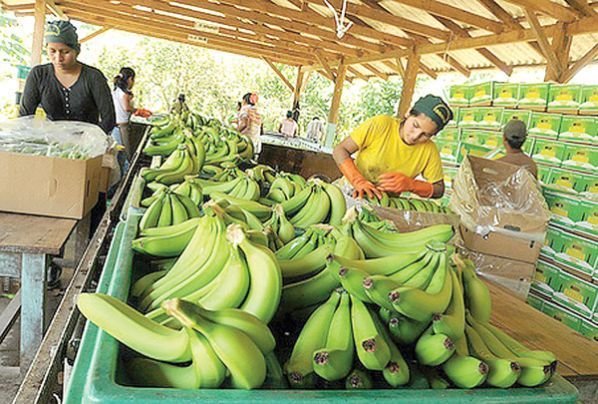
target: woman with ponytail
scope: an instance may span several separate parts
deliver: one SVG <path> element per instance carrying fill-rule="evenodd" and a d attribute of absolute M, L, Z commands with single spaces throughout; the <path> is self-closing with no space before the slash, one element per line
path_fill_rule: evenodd
<path fill-rule="evenodd" d="M 114 88 L 112 92 L 112 96 L 115 108 L 116 118 L 116 125 L 112 132 L 112 136 L 118 144 L 123 146 L 125 153 L 119 153 L 118 158 L 123 175 L 128 169 L 129 162 L 133 153 L 130 136 L 129 125 L 129 120 L 131 115 L 135 110 L 133 106 L 133 94 L 131 90 L 133 88 L 135 80 L 135 74 L 134 70 L 128 67 L 124 67 L 120 69 L 119 74 L 114 77 Z"/>

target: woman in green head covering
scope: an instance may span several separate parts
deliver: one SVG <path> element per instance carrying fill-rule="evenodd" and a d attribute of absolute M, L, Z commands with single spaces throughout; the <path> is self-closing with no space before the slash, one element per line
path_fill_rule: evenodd
<path fill-rule="evenodd" d="M 21 100 L 20 111 L 21 116 L 34 115 L 37 107 L 42 106 L 49 120 L 66 120 L 81 121 L 99 125 L 108 134 L 115 125 L 115 112 L 111 94 L 105 76 L 97 69 L 79 62 L 77 58 L 80 52 L 80 46 L 75 26 L 68 21 L 59 20 L 47 24 L 45 35 L 46 49 L 50 63 L 35 66 L 28 75 Z"/>
<path fill-rule="evenodd" d="M 333 156 L 340 170 L 354 188 L 354 197 L 361 198 L 365 195 L 371 198 L 380 197 L 383 191 L 397 196 L 404 192 L 410 192 L 422 197 L 440 198 L 444 193 L 444 184 L 442 166 L 439 153 L 435 145 L 431 140 L 453 117 L 451 109 L 441 98 L 433 95 L 426 95 L 415 102 L 409 113 L 401 119 L 389 116 L 381 115 L 369 119 L 358 127 L 334 149 Z M 350 156 L 357 152 L 355 162 Z"/>

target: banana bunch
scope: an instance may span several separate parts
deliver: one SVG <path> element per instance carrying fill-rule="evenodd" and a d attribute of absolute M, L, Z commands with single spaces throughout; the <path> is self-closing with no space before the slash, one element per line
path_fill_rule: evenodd
<path fill-rule="evenodd" d="M 132 249 L 141 254 L 157 257 L 177 257 L 182 253 L 190 241 L 200 220 L 198 217 L 193 217 L 181 223 L 168 226 L 146 228 L 140 231 L 140 237 L 132 241 Z"/>
<path fill-rule="evenodd" d="M 403 211 L 411 211 L 437 213 L 448 213 L 447 209 L 430 200 L 412 198 L 392 197 L 383 191 L 382 198 L 378 199 L 377 197 L 373 198 L 367 198 L 368 202 L 375 205 L 383 207 L 392 208 Z"/>
<path fill-rule="evenodd" d="M 210 196 L 212 201 L 225 209 L 230 206 L 235 206 L 249 212 L 263 222 L 267 221 L 271 217 L 272 213 L 271 207 L 262 204 L 256 201 L 239 198 L 220 192 L 213 192 Z"/>
<path fill-rule="evenodd" d="M 276 251 L 281 248 L 295 238 L 295 228 L 287 219 L 281 205 L 275 205 L 272 209 L 272 215 L 263 225 L 271 233 L 270 242 L 271 240 L 270 248 L 272 251 Z"/>
<path fill-rule="evenodd" d="M 385 219 L 380 218 L 376 212 L 374 211 L 372 207 L 366 204 L 367 205 L 362 205 L 360 210 L 357 210 L 356 205 L 347 210 L 347 212 L 343 218 L 343 222 L 348 222 L 352 223 L 356 218 L 363 223 L 367 223 L 371 228 L 385 232 L 397 232 L 396 226 L 392 221 Z"/>
<path fill-rule="evenodd" d="M 274 169 L 267 165 L 259 164 L 246 170 L 246 174 L 251 178 L 260 184 L 260 189 L 265 189 L 266 187 L 270 187 L 276 178 L 276 174 Z"/>
<path fill-rule="evenodd" d="M 152 195 L 140 201 L 140 205 L 144 207 L 149 207 L 160 195 L 163 191 L 169 190 L 177 195 L 189 198 L 196 206 L 200 206 L 203 202 L 203 194 L 201 185 L 197 176 L 192 176 L 190 175 L 185 177 L 183 182 L 170 185 L 169 187 L 163 184 L 157 182 L 153 182 L 146 184 L 149 189 L 154 191 Z"/>
<path fill-rule="evenodd" d="M 143 153 L 148 156 L 157 156 L 155 155 L 168 156 L 174 152 L 180 144 L 184 143 L 186 135 L 182 127 L 176 127 L 169 134 L 162 136 L 156 136 L 157 133 L 167 133 L 159 131 L 155 126 L 150 133 L 150 138 L 143 150 Z M 168 131 L 171 128 L 165 127 Z"/>
<path fill-rule="evenodd" d="M 281 172 L 276 175 L 270 183 L 269 191 L 266 197 L 274 202 L 279 203 L 290 199 L 307 186 L 307 183 L 303 177 L 297 174 L 292 174 Z"/>
<path fill-rule="evenodd" d="M 249 139 L 242 135 L 235 134 L 226 137 L 220 137 L 216 139 L 211 137 L 199 135 L 203 142 L 206 153 L 206 158 L 205 163 L 213 165 L 219 164 L 226 162 L 244 161 L 252 158 L 254 153 L 253 143 Z"/>
<path fill-rule="evenodd" d="M 227 182 L 237 178 L 246 174 L 243 171 L 239 169 L 235 163 L 230 162 L 226 162 L 219 165 L 220 166 L 209 165 L 206 167 L 208 171 L 212 171 L 211 172 L 207 179 L 211 182 L 202 179 L 202 181 L 206 181 L 208 185 L 215 182 Z"/>
<path fill-rule="evenodd" d="M 191 218 L 198 217 L 200 214 L 198 207 L 189 197 L 177 194 L 168 188 L 161 188 L 150 197 L 145 199 L 144 203 L 149 205 L 141 219 L 139 225 L 141 231 L 156 227 L 163 227 L 181 224 Z"/>
<path fill-rule="evenodd" d="M 346 212 L 346 202 L 344 196 L 338 187 L 320 180 L 310 180 L 304 188 L 289 199 L 281 202 L 284 211 L 292 224 L 300 228 L 305 228 L 312 224 L 323 223 L 328 223 L 332 225 L 337 225 L 341 224 L 342 219 Z"/>
<path fill-rule="evenodd" d="M 259 388 L 266 378 L 266 366 L 264 356 L 271 354 L 275 346 L 275 340 L 267 325 L 254 316 L 244 311 L 235 309 L 209 310 L 189 302 L 176 299 L 165 302 L 164 307 L 169 316 L 183 326 L 177 330 L 161 325 L 149 319 L 125 303 L 111 296 L 100 294 L 81 293 L 78 298 L 77 307 L 86 318 L 119 341 L 145 357 L 135 357 L 125 364 L 127 372 L 137 385 L 155 387 L 167 387 L 189 389 L 220 387 L 229 374 L 233 387 L 244 389 Z M 186 366 L 174 365 L 189 362 Z"/>
<path fill-rule="evenodd" d="M 220 182 L 208 180 L 199 180 L 202 185 L 204 195 L 211 195 L 215 192 L 227 194 L 235 198 L 253 201 L 257 201 L 260 197 L 260 187 L 258 183 L 242 171 L 239 170 L 240 174 L 235 178 L 225 182 Z"/>
<path fill-rule="evenodd" d="M 175 183 L 182 182 L 185 176 L 197 174 L 201 169 L 203 162 L 200 156 L 190 149 L 188 143 L 184 143 L 179 145 L 175 151 L 165 160 L 159 168 L 142 168 L 141 175 L 146 182 L 156 181 L 168 185 Z"/>

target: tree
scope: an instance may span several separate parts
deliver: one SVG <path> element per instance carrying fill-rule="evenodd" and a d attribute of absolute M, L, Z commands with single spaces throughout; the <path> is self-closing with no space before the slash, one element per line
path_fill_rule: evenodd
<path fill-rule="evenodd" d="M 29 50 L 25 46 L 22 38 L 17 33 L 18 24 L 16 19 L 10 16 L 0 9 L 0 62 L 9 63 L 15 65 L 27 65 L 27 60 L 30 54 Z"/>

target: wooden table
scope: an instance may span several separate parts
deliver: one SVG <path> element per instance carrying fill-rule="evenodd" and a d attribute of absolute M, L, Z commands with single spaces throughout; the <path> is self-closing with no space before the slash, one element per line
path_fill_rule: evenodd
<path fill-rule="evenodd" d="M 340 177 L 341 174 L 333 159 L 331 154 L 306 150 L 302 150 L 278 145 L 263 144 L 262 149 L 258 161 L 263 164 L 267 164 L 279 170 L 299 174 L 308 179 L 311 175 L 323 175 L 332 181 Z"/>
<path fill-rule="evenodd" d="M 563 376 L 569 378 L 579 377 L 597 379 L 598 375 L 598 344 L 586 338 L 560 322 L 550 317 L 518 299 L 500 286 L 487 281 L 489 286 L 493 304 L 491 322 L 525 345 L 532 349 L 552 351 L 558 359 L 559 363 L 557 370 Z"/>
<path fill-rule="evenodd" d="M 0 276 L 21 277 L 21 286 L 20 291 L 8 308 L 0 317 L 0 337 L 5 335 L 15 319 L 19 309 L 21 313 L 20 352 L 20 367 L 22 372 L 26 371 L 34 357 L 44 335 L 45 327 L 46 273 L 52 255 L 60 255 L 64 245 L 76 224 L 76 220 L 16 214 L 0 213 Z"/>

